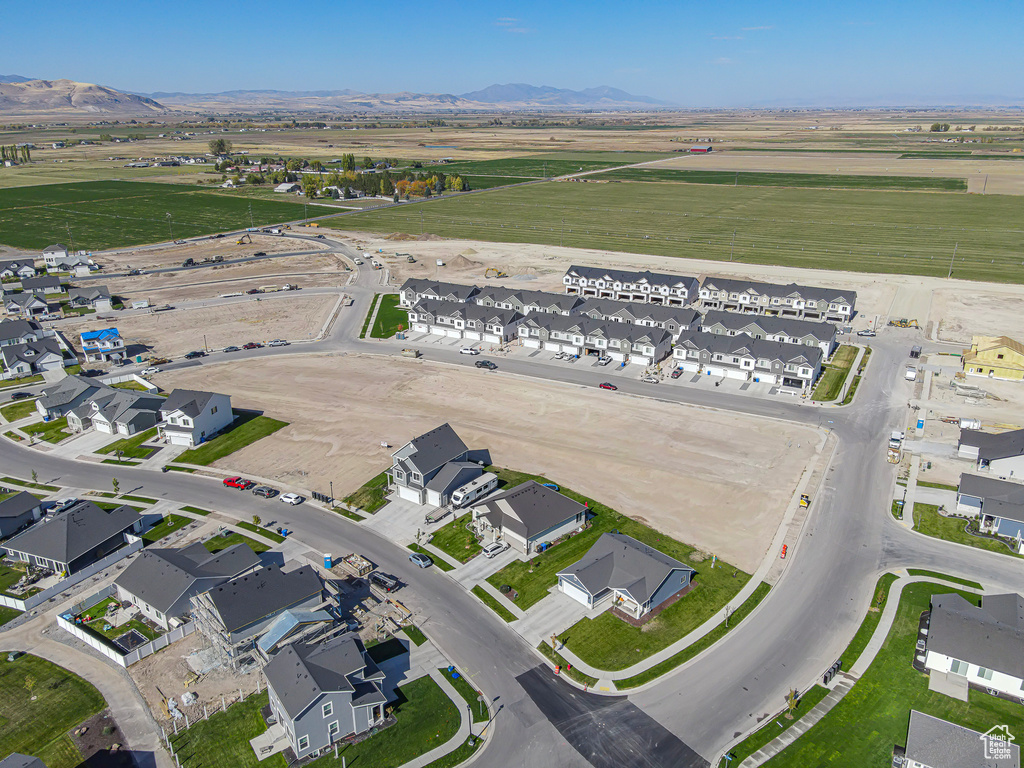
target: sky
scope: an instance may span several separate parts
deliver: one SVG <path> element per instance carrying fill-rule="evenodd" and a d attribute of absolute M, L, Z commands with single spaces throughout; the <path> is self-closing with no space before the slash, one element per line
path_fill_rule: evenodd
<path fill-rule="evenodd" d="M 111 0 L 101 5 L 55 0 L 6 39 L 0 51 L 0 74 L 91 82 L 134 92 L 213 92 L 236 89 L 399 91 L 460 94 L 496 83 L 518 82 L 575 89 L 607 85 L 689 108 L 821 106 L 1024 104 L 1024 0 L 841 2 L 688 2 L 577 2 L 573 0 L 380 3 L 309 0 L 287 3 L 258 0 L 178 0 L 168 3 Z"/>

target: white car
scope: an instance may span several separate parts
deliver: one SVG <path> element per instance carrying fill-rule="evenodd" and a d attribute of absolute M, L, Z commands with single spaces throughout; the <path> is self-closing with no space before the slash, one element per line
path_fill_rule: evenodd
<path fill-rule="evenodd" d="M 276 339 L 269 342 L 268 345 L 270 347 L 279 347 L 288 346 L 289 342 L 285 340 L 280 339 Z"/>
<path fill-rule="evenodd" d="M 470 347 L 464 347 L 460 349 L 460 354 L 471 355 L 480 355 L 480 350 Z"/>
<path fill-rule="evenodd" d="M 506 542 L 495 542 L 488 545 L 482 549 L 482 554 L 488 558 L 492 558 L 508 549 L 510 545 Z"/>
<path fill-rule="evenodd" d="M 280 496 L 281 501 L 291 505 L 296 505 L 300 504 L 304 501 L 304 497 L 294 493 L 285 493 Z"/>
<path fill-rule="evenodd" d="M 361 259 L 357 258 L 353 259 L 353 260 L 356 265 L 362 265 L 363 263 L 363 261 Z"/>
<path fill-rule="evenodd" d="M 150 367 L 141 371 L 141 376 L 147 376 L 156 374 L 162 372 L 162 369 L 158 367 Z"/>

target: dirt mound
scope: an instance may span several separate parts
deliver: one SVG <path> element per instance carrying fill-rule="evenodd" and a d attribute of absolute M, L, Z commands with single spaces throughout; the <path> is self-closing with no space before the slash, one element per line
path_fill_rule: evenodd
<path fill-rule="evenodd" d="M 388 235 L 383 239 L 393 241 L 413 241 L 417 239 L 417 237 L 413 235 L 406 233 L 393 233 Z"/>
<path fill-rule="evenodd" d="M 477 255 L 478 251 L 472 248 L 469 248 L 465 250 L 459 255 L 465 256 Z"/>
<path fill-rule="evenodd" d="M 418 241 L 441 241 L 446 239 L 442 237 L 435 234 L 427 233 L 419 235 L 415 239 Z"/>
<path fill-rule="evenodd" d="M 469 259 L 462 255 L 457 255 L 447 263 L 452 267 L 459 269 L 470 269 L 481 266 L 481 262 L 476 261 Z"/>

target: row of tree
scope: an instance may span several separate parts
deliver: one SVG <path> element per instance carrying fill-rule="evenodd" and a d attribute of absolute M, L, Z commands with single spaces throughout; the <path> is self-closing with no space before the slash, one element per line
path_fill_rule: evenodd
<path fill-rule="evenodd" d="M 418 174 L 413 171 L 397 172 L 386 170 L 381 173 L 363 173 L 347 171 L 324 174 L 302 174 L 303 191 L 307 197 L 314 198 L 323 194 L 325 189 L 332 188 L 331 196 L 349 198 L 354 197 L 353 190 L 368 196 L 381 196 L 408 199 L 412 197 L 428 197 L 434 194 L 468 191 L 470 185 L 460 176 L 435 172 Z"/>
<path fill-rule="evenodd" d="M 0 161 L 22 162 L 27 163 L 31 162 L 31 148 L 28 146 L 0 146 Z"/>

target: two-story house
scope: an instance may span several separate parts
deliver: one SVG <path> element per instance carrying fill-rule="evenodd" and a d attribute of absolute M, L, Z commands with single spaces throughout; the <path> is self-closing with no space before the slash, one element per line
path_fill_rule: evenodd
<path fill-rule="evenodd" d="M 701 309 L 706 310 L 719 310 L 811 320 L 825 320 L 844 323 L 851 321 L 855 309 L 856 291 L 804 286 L 794 284 L 780 285 L 755 281 L 712 277 L 705 277 L 699 291 Z"/>
<path fill-rule="evenodd" d="M 802 320 L 766 315 L 752 317 L 738 313 L 715 310 L 710 310 L 704 317 L 700 328 L 706 332 L 732 336 L 741 335 L 793 344 L 816 346 L 820 348 L 825 358 L 829 358 L 837 345 L 838 328 L 833 323 Z"/>
<path fill-rule="evenodd" d="M 997 477 L 1004 478 L 1024 478 L 1024 428 L 1000 433 L 990 433 L 972 429 L 961 429 L 958 450 L 958 457 L 975 460 L 978 471 L 986 471 Z"/>
<path fill-rule="evenodd" d="M 963 371 L 968 375 L 1016 381 L 1024 380 L 1024 344 L 1005 336 L 992 337 L 984 336 L 973 336 L 970 350 L 964 350 L 961 360 Z"/>
<path fill-rule="evenodd" d="M 711 376 L 764 383 L 789 388 L 802 393 L 809 390 L 820 374 L 823 356 L 819 348 L 758 339 L 746 336 L 731 336 L 694 331 L 680 333 L 673 351 L 674 363 L 682 370 Z"/>
<path fill-rule="evenodd" d="M 234 418 L 229 396 L 224 394 L 202 391 L 174 389 L 159 409 L 160 422 L 157 426 L 159 435 L 171 444 L 193 447 L 209 439 L 232 423 Z"/>
<path fill-rule="evenodd" d="M 459 302 L 463 303 L 472 301 L 474 296 L 479 292 L 478 286 L 409 278 L 399 290 L 399 306 L 408 309 L 416 305 L 420 300 L 425 299 Z"/>
<path fill-rule="evenodd" d="M 44 338 L 39 340 L 18 344 L 0 346 L 0 359 L 3 363 L 4 369 L 2 377 L 7 379 L 16 378 L 49 371 L 63 369 L 65 365 L 64 352 L 55 338 Z"/>
<path fill-rule="evenodd" d="M 390 481 L 397 490 L 399 498 L 425 505 L 442 506 L 447 503 L 451 493 L 473 478 L 463 471 L 472 466 L 477 468 L 491 461 L 486 450 L 470 451 L 451 426 L 446 423 L 413 439 L 393 454 L 393 466 L 389 471 Z"/>
<path fill-rule="evenodd" d="M 0 321 L 0 347 L 28 343 L 55 336 L 55 332 L 51 329 L 42 327 L 38 322 L 17 318 L 19 319 L 7 319 Z"/>
<path fill-rule="evenodd" d="M 606 299 L 591 298 L 585 300 L 576 311 L 591 318 L 607 321 L 631 323 L 642 326 L 657 327 L 668 331 L 674 339 L 681 331 L 701 328 L 701 314 L 693 308 L 645 303 L 629 302 Z"/>
<path fill-rule="evenodd" d="M 69 270 L 78 265 L 89 265 L 88 257 L 78 253 L 70 253 L 67 247 L 62 244 L 53 244 L 43 249 L 42 254 L 43 259 L 46 266 L 50 271 L 60 271 Z"/>
<path fill-rule="evenodd" d="M 1018 550 L 1024 552 L 1024 484 L 998 479 L 993 477 L 962 473 L 957 493 L 957 514 L 979 519 L 981 531 L 1013 539 Z"/>
<path fill-rule="evenodd" d="M 699 284 L 696 278 L 670 274 L 573 265 L 567 271 L 562 281 L 567 294 L 632 302 L 660 304 L 670 306 L 685 306 L 696 301 Z"/>
<path fill-rule="evenodd" d="M 531 314 L 519 325 L 518 334 L 524 347 L 577 356 L 591 355 L 608 356 L 614 361 L 646 366 L 659 361 L 671 352 L 672 334 L 663 328 L 624 322 L 597 320 L 585 315 L 564 315 Z"/>
<path fill-rule="evenodd" d="M 536 313 L 568 315 L 574 313 L 583 302 L 581 298 L 567 295 L 533 290 L 506 288 L 502 286 L 488 286 L 481 289 L 474 297 L 474 303 L 484 306 L 513 310 L 525 315 Z"/>
<path fill-rule="evenodd" d="M 81 337 L 81 342 L 86 361 L 93 362 L 101 362 L 125 359 L 127 354 L 125 344 L 117 328 L 108 328 L 94 331 L 82 332 Z"/>
<path fill-rule="evenodd" d="M 523 315 L 517 311 L 473 304 L 423 299 L 408 311 L 410 329 L 416 332 L 497 344 L 504 343 L 516 337 L 516 328 L 523 319 Z"/>
<path fill-rule="evenodd" d="M 358 636 L 346 634 L 318 643 L 297 642 L 283 646 L 262 670 L 266 679 L 271 710 L 277 721 L 273 728 L 283 730 L 295 757 L 300 760 L 315 756 L 328 749 L 335 742 L 350 735 L 363 733 L 384 722 L 387 699 L 382 687 L 385 676 L 370 657 Z"/>
<path fill-rule="evenodd" d="M 67 412 L 68 426 L 73 432 L 81 432 L 93 427 L 97 432 L 128 436 L 144 431 L 156 425 L 160 418 L 160 411 L 165 399 L 155 394 L 107 387 L 95 392 L 82 403 Z"/>

